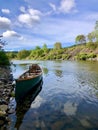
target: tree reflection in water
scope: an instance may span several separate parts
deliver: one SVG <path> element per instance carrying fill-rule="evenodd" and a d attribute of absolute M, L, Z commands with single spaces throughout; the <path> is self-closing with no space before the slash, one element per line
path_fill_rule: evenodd
<path fill-rule="evenodd" d="M 55 75 L 58 77 L 62 77 L 62 72 L 63 74 L 62 70 L 55 70 Z"/>
<path fill-rule="evenodd" d="M 49 70 L 47 68 L 43 68 L 43 71 L 45 75 L 47 75 Z"/>

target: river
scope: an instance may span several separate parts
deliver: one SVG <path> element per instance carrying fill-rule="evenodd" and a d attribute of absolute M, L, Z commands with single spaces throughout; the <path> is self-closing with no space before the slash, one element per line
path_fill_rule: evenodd
<path fill-rule="evenodd" d="M 41 67 L 43 71 L 43 82 L 40 83 L 37 89 L 32 92 L 27 98 L 25 102 L 18 105 L 16 104 L 15 99 L 11 99 L 11 107 L 15 108 L 15 112 L 9 115 L 11 122 L 7 127 L 8 130 L 98 130 L 98 62 L 94 62 L 88 61 L 89 62 L 65 61 L 23 61 L 16 60 L 12 61 L 14 65 L 12 65 L 12 70 L 14 78 L 16 78 L 26 70 L 27 70 L 30 64 L 34 63 L 38 63 Z"/>

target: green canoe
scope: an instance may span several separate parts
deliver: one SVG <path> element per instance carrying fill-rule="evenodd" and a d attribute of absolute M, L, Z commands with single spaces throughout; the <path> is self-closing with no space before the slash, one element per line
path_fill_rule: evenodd
<path fill-rule="evenodd" d="M 15 96 L 16 101 L 17 102 L 22 98 L 32 89 L 42 80 L 42 71 L 39 65 L 35 64 L 31 64 L 33 65 L 29 67 L 29 70 L 24 73 L 17 79 L 16 80 Z"/>

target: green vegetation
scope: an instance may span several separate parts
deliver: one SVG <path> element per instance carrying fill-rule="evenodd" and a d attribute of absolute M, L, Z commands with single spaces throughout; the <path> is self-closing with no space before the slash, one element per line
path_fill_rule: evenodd
<path fill-rule="evenodd" d="M 75 39 L 76 45 L 70 46 L 72 47 L 63 48 L 61 43 L 60 42 L 56 42 L 54 45 L 54 47 L 50 49 L 51 48 L 48 48 L 46 44 L 43 44 L 42 48 L 38 46 L 35 47 L 35 49 L 27 51 L 28 50 L 22 50 L 16 53 L 15 52 L 11 52 L 7 53 L 7 56 L 11 59 L 21 59 L 19 60 L 23 59 L 38 60 L 98 60 L 98 22 L 97 20 L 93 31 L 87 34 L 86 36 L 82 34 L 79 34 Z"/>
<path fill-rule="evenodd" d="M 19 52 L 6 52 L 7 57 L 10 59 L 14 59 L 18 57 L 17 54 Z"/>
<path fill-rule="evenodd" d="M 55 47 L 51 49 L 50 49 L 46 47 L 44 48 L 45 47 L 39 48 L 41 47 L 35 47 L 35 49 L 29 51 L 25 50 L 20 51 L 16 53 L 15 52 L 11 52 L 7 53 L 8 57 L 16 59 L 20 59 L 21 61 L 21 59 L 40 60 L 96 60 L 96 59 L 98 56 L 98 44 L 92 44 L 88 43 L 86 44 L 81 44 L 77 45 L 67 48 L 55 49 Z"/>
<path fill-rule="evenodd" d="M 56 42 L 54 45 L 54 49 L 61 49 L 62 47 L 61 43 L 60 42 Z"/>
<path fill-rule="evenodd" d="M 9 61 L 8 57 L 7 57 L 5 52 L 4 51 L 0 51 L 0 63 L 1 67 L 3 65 L 9 65 L 10 64 Z"/>
<path fill-rule="evenodd" d="M 10 95 L 11 97 L 15 97 L 15 92 L 13 90 Z"/>
<path fill-rule="evenodd" d="M 30 52 L 26 50 L 21 50 L 23 51 L 19 51 L 17 55 L 18 60 L 19 59 L 23 59 L 29 56 Z M 15 56 L 16 58 L 16 55 Z"/>
<path fill-rule="evenodd" d="M 1 38 L 0 39 L 0 66 L 5 66 L 10 64 L 9 60 L 6 54 L 3 50 L 3 46 L 5 45 L 5 42 L 1 40 Z M 3 36 L 0 36 L 0 38 L 1 37 Z"/>
<path fill-rule="evenodd" d="M 79 44 L 85 44 L 86 42 L 86 37 L 82 34 L 83 35 L 78 35 L 75 40 L 76 43 Z"/>

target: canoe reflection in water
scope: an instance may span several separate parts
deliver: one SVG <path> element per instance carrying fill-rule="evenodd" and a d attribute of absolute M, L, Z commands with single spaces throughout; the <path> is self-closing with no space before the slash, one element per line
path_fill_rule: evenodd
<path fill-rule="evenodd" d="M 42 80 L 32 89 L 33 90 L 29 92 L 23 100 L 20 100 L 20 102 L 17 102 L 16 111 L 16 117 L 17 119 L 15 124 L 15 128 L 18 130 L 19 130 L 20 127 L 22 123 L 24 117 L 26 113 L 29 109 L 31 105 L 32 101 L 33 102 L 40 92 L 42 90 L 43 80 Z"/>

